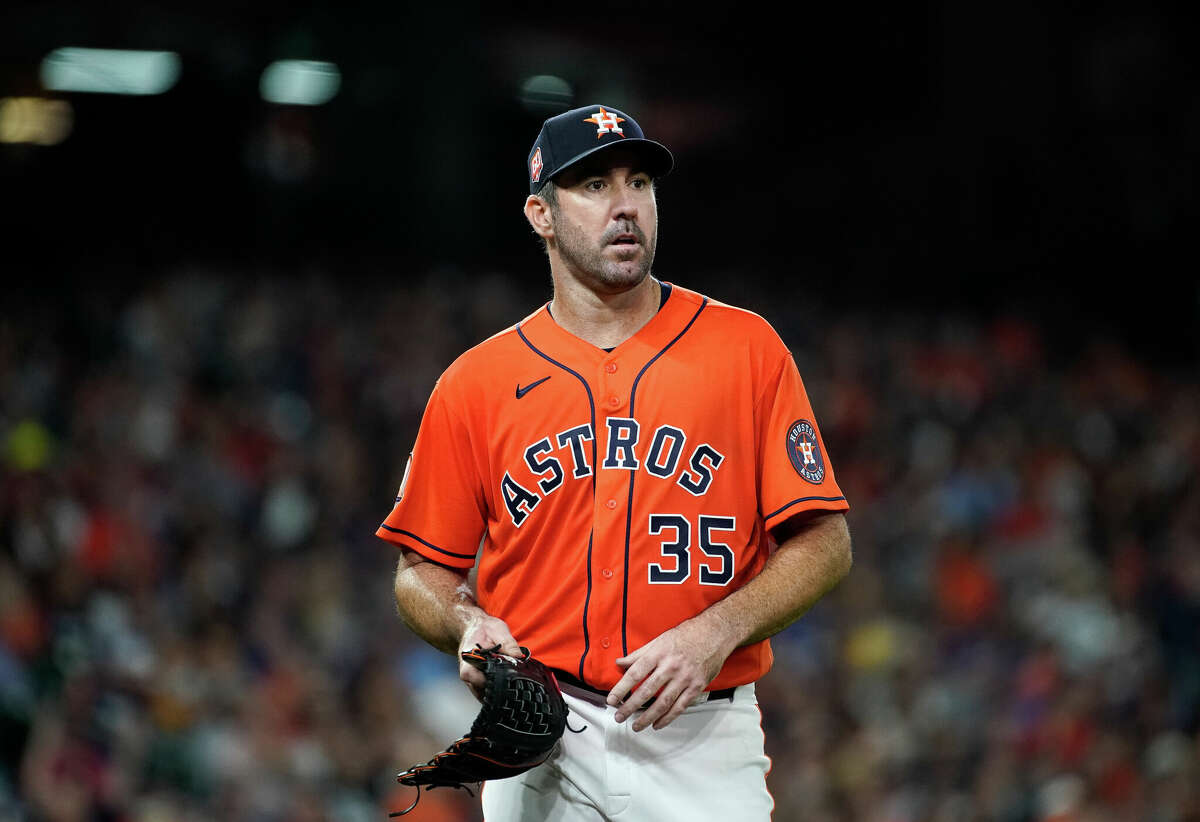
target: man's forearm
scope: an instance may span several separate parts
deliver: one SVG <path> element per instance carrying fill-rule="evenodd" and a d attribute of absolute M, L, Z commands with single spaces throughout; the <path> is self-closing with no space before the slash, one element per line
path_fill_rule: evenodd
<path fill-rule="evenodd" d="M 704 611 L 661 634 L 615 662 L 625 672 L 608 694 L 607 703 L 617 708 L 615 720 L 623 723 L 654 695 L 669 694 L 644 711 L 632 726 L 635 731 L 665 727 L 683 712 L 699 692 L 716 677 L 730 654 L 738 647 L 765 639 L 793 623 L 846 575 L 851 565 L 850 539 L 844 516 L 833 512 L 797 523 L 757 576 Z"/>
<path fill-rule="evenodd" d="M 395 578 L 394 587 L 398 611 L 404 622 L 418 635 L 433 646 L 449 654 L 457 653 L 460 640 L 469 625 L 486 616 L 473 598 L 465 575 L 423 559 L 419 554 L 405 550 L 402 555 Z"/>
<path fill-rule="evenodd" d="M 733 642 L 732 649 L 768 638 L 790 625 L 806 612 L 847 574 L 852 562 L 850 538 L 844 515 L 834 513 L 819 516 L 799 526 L 799 530 L 786 539 L 771 556 L 760 573 L 748 583 L 702 612 L 696 619 L 712 621 Z"/>

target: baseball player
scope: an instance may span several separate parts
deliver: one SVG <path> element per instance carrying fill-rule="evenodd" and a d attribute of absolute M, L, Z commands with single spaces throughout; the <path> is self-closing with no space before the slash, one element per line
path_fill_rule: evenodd
<path fill-rule="evenodd" d="M 556 672 L 573 717 L 558 749 L 545 764 L 517 777 L 486 783 L 481 797 L 486 821 L 565 820 L 769 819 L 773 804 L 764 780 L 769 767 L 753 685 L 772 665 L 769 637 L 796 620 L 848 572 L 851 560 L 845 498 L 836 482 L 812 408 L 790 352 L 764 318 L 651 276 L 657 237 L 656 180 L 672 169 L 674 157 L 627 114 L 608 105 L 591 105 L 546 119 L 527 159 L 530 193 L 523 211 L 549 256 L 554 298 L 521 321 L 464 353 L 441 375 L 430 397 L 394 508 L 376 533 L 402 549 L 394 589 L 401 617 L 422 638 L 448 653 L 496 644 L 515 657 L 523 645 Z M 710 214 L 720 225 L 714 241 L 749 242 L 752 225 L 728 226 L 732 204 L 714 199 Z M 475 690 L 482 682 L 479 671 L 462 662 L 459 676 Z"/>

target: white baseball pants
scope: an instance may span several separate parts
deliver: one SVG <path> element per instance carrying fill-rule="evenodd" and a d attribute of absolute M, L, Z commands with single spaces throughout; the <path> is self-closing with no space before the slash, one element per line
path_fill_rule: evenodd
<path fill-rule="evenodd" d="M 671 820 L 737 820 L 741 822 L 768 822 L 774 804 L 764 781 L 771 762 L 765 755 L 761 716 L 752 684 L 738 687 L 730 698 L 695 703 L 663 730 L 632 731 L 633 717 L 618 725 L 614 720 L 615 709 L 607 706 L 601 696 L 565 684 L 561 687 L 570 711 L 568 725 L 584 732 L 566 731 L 555 753 L 542 765 L 514 778 L 486 782 L 481 794 L 485 822 L 665 822 Z"/>

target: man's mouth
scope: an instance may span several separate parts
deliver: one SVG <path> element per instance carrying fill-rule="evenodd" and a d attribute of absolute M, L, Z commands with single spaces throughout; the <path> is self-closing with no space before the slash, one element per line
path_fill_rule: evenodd
<path fill-rule="evenodd" d="M 634 233 L 622 233 L 617 235 L 610 241 L 609 245 L 628 246 L 633 246 L 641 244 L 638 238 Z"/>

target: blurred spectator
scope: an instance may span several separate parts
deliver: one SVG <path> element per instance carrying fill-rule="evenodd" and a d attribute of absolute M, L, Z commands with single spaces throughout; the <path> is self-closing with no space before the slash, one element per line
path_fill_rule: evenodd
<path fill-rule="evenodd" d="M 397 486 L 430 386 L 455 353 L 513 322 L 540 297 L 503 273 L 445 269 L 386 288 L 355 289 L 320 271 L 284 279 L 255 271 L 182 271 L 122 294 L 81 294 L 0 320 L 0 820 L 376 820 L 412 801 L 393 776 L 465 732 L 473 708 L 451 662 L 411 638 L 395 615 L 391 591 L 394 554 L 371 535 L 391 503 L 370 489 Z M 759 685 L 778 820 L 1129 822 L 1200 820 L 1200 389 L 1194 378 L 1156 372 L 1109 340 L 1078 354 L 1054 350 L 1023 320 L 845 315 L 818 340 L 791 339 L 849 499 L 857 565 L 842 587 L 775 641 L 777 669 Z M 462 793 L 438 791 L 422 799 L 420 819 L 478 820 L 478 802 Z M 770 295 L 747 293 L 738 301 L 768 306 Z M 788 338 L 788 316 L 769 316 Z"/>

